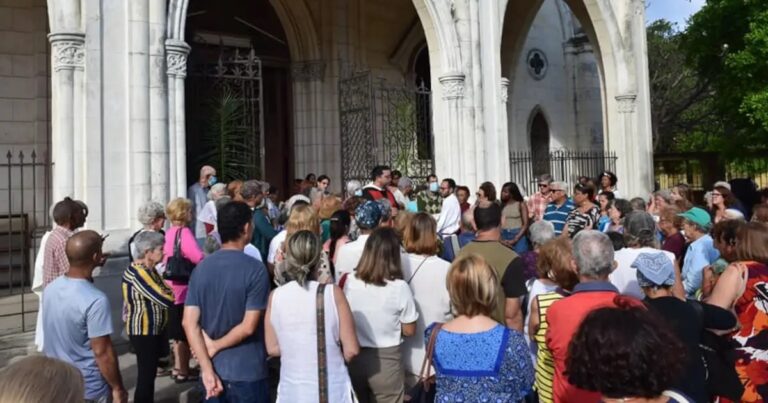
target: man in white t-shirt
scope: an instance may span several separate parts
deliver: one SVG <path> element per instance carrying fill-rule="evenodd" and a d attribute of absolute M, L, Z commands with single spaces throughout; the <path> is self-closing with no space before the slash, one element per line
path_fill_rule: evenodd
<path fill-rule="evenodd" d="M 621 294 L 643 299 L 645 295 L 637 282 L 637 271 L 632 265 L 641 253 L 653 254 L 662 252 L 675 265 L 675 257 L 673 253 L 666 251 L 662 251 L 657 247 L 658 242 L 655 237 L 656 225 L 652 216 L 646 212 L 636 211 L 628 214 L 624 220 L 624 235 L 626 247 L 616 252 L 614 256 L 616 267 L 609 277 L 610 282 L 618 289 Z M 679 296 L 685 296 L 679 280 L 672 290 Z"/>
<path fill-rule="evenodd" d="M 437 224 L 437 233 L 442 237 L 450 236 L 458 231 L 461 218 L 461 209 L 459 201 L 455 194 L 456 184 L 454 180 L 450 178 L 445 178 L 440 185 L 440 193 L 443 198 L 440 214 Z"/>

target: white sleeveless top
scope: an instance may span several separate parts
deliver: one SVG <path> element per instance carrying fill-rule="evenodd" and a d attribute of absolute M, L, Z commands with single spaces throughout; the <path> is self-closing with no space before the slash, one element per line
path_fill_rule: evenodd
<path fill-rule="evenodd" d="M 317 281 L 310 281 L 306 289 L 292 281 L 275 289 L 272 299 L 271 314 L 269 318 L 277 336 L 281 354 L 281 366 L 277 402 L 304 403 L 319 401 L 318 390 L 318 380 L 316 304 Z M 340 345 L 338 314 L 334 299 L 332 285 L 327 285 L 324 291 L 326 351 L 330 402 L 352 403 L 352 385 L 349 377 Z"/>

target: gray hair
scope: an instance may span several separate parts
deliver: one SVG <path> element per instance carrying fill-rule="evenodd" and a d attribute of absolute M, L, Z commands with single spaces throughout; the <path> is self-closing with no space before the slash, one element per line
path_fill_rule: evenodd
<path fill-rule="evenodd" d="M 215 210 L 216 208 L 217 213 L 221 208 L 232 200 L 230 196 L 226 195 L 228 196 L 223 196 L 214 202 Z"/>
<path fill-rule="evenodd" d="M 398 188 L 402 190 L 409 186 L 413 187 L 413 183 L 412 179 L 406 176 L 402 176 L 404 177 L 401 177 L 398 183 Z"/>
<path fill-rule="evenodd" d="M 260 183 L 256 180 L 249 180 L 244 182 L 240 190 L 240 194 L 244 200 L 249 200 L 259 196 L 263 194 L 262 188 Z"/>
<path fill-rule="evenodd" d="M 633 211 L 646 211 L 646 203 L 644 199 L 640 197 L 637 197 L 633 198 L 629 201 Z"/>
<path fill-rule="evenodd" d="M 284 260 L 278 265 L 276 277 L 284 284 L 295 280 L 300 286 L 304 287 L 307 283 L 308 278 L 311 273 L 315 271 L 316 267 L 320 261 L 322 246 L 321 239 L 315 234 L 307 230 L 303 230 L 291 235 L 285 242 L 285 253 Z"/>
<path fill-rule="evenodd" d="M 603 279 L 609 275 L 613 269 L 614 259 L 614 252 L 613 245 L 609 237 L 604 233 L 594 230 L 582 230 L 574 237 L 573 248 L 574 258 L 578 267 L 579 275 L 592 279 Z"/>
<path fill-rule="evenodd" d="M 673 202 L 671 192 L 669 189 L 662 189 L 655 192 L 654 195 L 661 198 L 670 205 Z"/>
<path fill-rule="evenodd" d="M 549 184 L 553 182 L 553 177 L 549 174 L 543 174 L 538 177 L 538 182 L 541 183 L 545 183 Z"/>
<path fill-rule="evenodd" d="M 324 196 L 324 192 L 318 189 L 313 187 L 314 188 L 310 188 L 309 193 L 310 204 L 313 204 L 322 200 Z"/>
<path fill-rule="evenodd" d="M 147 227 L 153 223 L 156 219 L 165 217 L 165 207 L 158 202 L 154 201 L 148 201 L 141 206 L 138 211 L 138 219 L 141 224 L 145 227 Z"/>
<path fill-rule="evenodd" d="M 560 181 L 555 181 L 550 184 L 550 189 L 554 186 L 558 188 L 563 190 L 566 196 L 569 194 L 569 187 L 567 183 Z"/>
<path fill-rule="evenodd" d="M 161 233 L 153 231 L 143 231 L 135 236 L 133 243 L 136 253 L 134 258 L 140 259 L 145 257 L 146 253 L 164 245 L 165 237 Z"/>
<path fill-rule="evenodd" d="M 643 211 L 631 211 L 623 220 L 625 246 L 630 247 L 644 247 L 659 248 L 658 240 L 656 238 L 656 224 L 652 215 Z"/>
<path fill-rule="evenodd" d="M 347 182 L 346 187 L 346 191 L 349 196 L 353 196 L 356 191 L 361 189 L 362 188 L 362 184 L 357 180 L 351 180 Z"/>
<path fill-rule="evenodd" d="M 529 227 L 530 235 L 530 239 L 534 246 L 540 246 L 556 237 L 554 226 L 551 222 L 544 220 L 539 220 L 534 223 Z"/>
<path fill-rule="evenodd" d="M 208 200 L 216 200 L 221 197 L 227 194 L 227 185 L 224 183 L 215 183 L 210 189 L 207 195 Z"/>

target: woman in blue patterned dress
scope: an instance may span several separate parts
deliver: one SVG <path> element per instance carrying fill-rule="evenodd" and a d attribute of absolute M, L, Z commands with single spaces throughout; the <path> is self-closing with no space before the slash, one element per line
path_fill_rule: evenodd
<path fill-rule="evenodd" d="M 522 333 L 506 327 L 490 318 L 494 311 L 500 284 L 495 272 L 481 256 L 470 255 L 454 261 L 446 279 L 451 302 L 454 308 L 455 319 L 444 324 L 438 331 L 433 358 L 433 363 L 437 375 L 436 402 L 521 402 L 530 392 L 533 384 L 534 372 L 529 350 Z M 434 324 L 425 331 L 427 343 L 434 328 Z"/>

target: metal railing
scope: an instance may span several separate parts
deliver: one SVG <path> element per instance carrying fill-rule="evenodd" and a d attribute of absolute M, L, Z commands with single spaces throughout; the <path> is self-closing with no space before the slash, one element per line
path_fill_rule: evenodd
<path fill-rule="evenodd" d="M 31 330 L 35 322 L 26 316 L 37 313 L 36 299 L 31 293 L 32 276 L 34 271 L 34 261 L 37 254 L 39 241 L 46 229 L 50 227 L 49 209 L 51 192 L 50 180 L 51 164 L 41 159 L 33 149 L 30 153 L 8 151 L 5 156 L 5 160 L 0 160 L 0 334 Z"/>
<path fill-rule="evenodd" d="M 615 172 L 617 156 L 613 151 L 593 150 L 589 151 L 557 150 L 540 155 L 535 155 L 530 151 L 511 151 L 509 155 L 511 181 L 516 183 L 524 194 L 531 194 L 536 191 L 537 176 L 548 173 L 557 181 L 566 182 L 571 188 L 581 175 L 596 178 L 604 170 Z"/>

